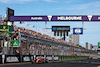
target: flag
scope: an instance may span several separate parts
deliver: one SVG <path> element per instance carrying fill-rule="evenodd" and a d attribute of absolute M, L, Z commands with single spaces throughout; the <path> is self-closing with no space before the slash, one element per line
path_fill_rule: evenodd
<path fill-rule="evenodd" d="M 40 31 L 40 29 L 37 30 Z"/>
<path fill-rule="evenodd" d="M 37 31 L 37 26 L 36 29 Z"/>
<path fill-rule="evenodd" d="M 49 31 L 47 31 L 47 34 L 49 34 Z"/>
<path fill-rule="evenodd" d="M 28 27 L 30 24 L 27 24 Z"/>
<path fill-rule="evenodd" d="M 8 17 L 7 16 L 6 13 L 3 17 L 4 18 Z"/>
<path fill-rule="evenodd" d="M 20 22 L 15 22 L 18 23 Z"/>
<path fill-rule="evenodd" d="M 28 23 L 26 22 L 23 24 L 26 25 Z"/>
<path fill-rule="evenodd" d="M 35 25 L 32 26 L 35 27 Z"/>
<path fill-rule="evenodd" d="M 4 20 L 8 19 L 7 18 L 7 15 L 6 14 L 3 16 Z"/>
<path fill-rule="evenodd" d="M 28 25 L 31 26 L 32 26 L 32 24 Z"/>
<path fill-rule="evenodd" d="M 51 32 L 51 35 L 53 35 L 53 32 Z"/>

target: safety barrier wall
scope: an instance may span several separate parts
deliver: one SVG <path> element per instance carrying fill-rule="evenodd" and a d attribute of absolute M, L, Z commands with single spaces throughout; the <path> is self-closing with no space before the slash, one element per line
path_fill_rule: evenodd
<path fill-rule="evenodd" d="M 21 57 L 21 62 L 30 62 L 32 58 L 33 59 L 34 59 L 34 55 L 23 55 L 19 56 Z"/>
<path fill-rule="evenodd" d="M 0 64 L 2 64 L 2 55 L 0 55 Z"/>
<path fill-rule="evenodd" d="M 14 63 L 22 61 L 21 60 L 20 56 L 18 55 L 6 55 L 5 54 L 4 63 L 12 63 L 13 62 Z"/>
<path fill-rule="evenodd" d="M 0 64 L 5 63 L 13 63 L 26 62 L 31 62 L 32 59 L 40 57 L 44 58 L 48 60 L 52 60 L 50 61 L 55 60 L 59 60 L 59 56 L 57 55 L 0 55 Z"/>
<path fill-rule="evenodd" d="M 32 59 L 40 57 L 44 58 L 50 61 L 56 61 L 60 60 L 58 61 L 63 60 L 75 60 L 82 59 L 86 59 L 90 56 L 65 56 L 51 55 L 0 55 L 0 64 L 5 63 L 15 63 L 19 62 L 17 63 L 22 62 L 30 62 Z"/>
<path fill-rule="evenodd" d="M 88 56 L 59 56 L 59 60 L 75 60 L 84 59 L 88 59 L 90 57 Z"/>

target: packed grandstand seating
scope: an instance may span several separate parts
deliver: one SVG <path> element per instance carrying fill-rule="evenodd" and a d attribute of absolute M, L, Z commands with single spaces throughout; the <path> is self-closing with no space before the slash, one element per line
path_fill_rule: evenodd
<path fill-rule="evenodd" d="M 46 53 L 50 55 L 50 54 L 55 54 L 55 55 L 74 55 L 75 53 L 72 48 L 67 49 L 67 47 L 64 47 L 66 50 L 63 50 L 62 47 L 60 48 L 60 46 L 57 49 L 55 49 L 56 46 L 55 45 L 52 45 L 52 46 L 54 49 L 53 50 L 51 50 L 51 46 L 49 46 L 44 44 L 44 45 L 39 44 L 38 45 L 34 43 L 32 48 L 33 49 L 33 54 L 35 54 L 39 52 L 39 54 L 43 54 Z M 30 30 L 30 29 L 26 29 L 22 27 L 18 27 L 16 25 L 13 25 L 14 28 L 14 31 L 18 31 L 22 33 L 26 33 L 26 34 L 29 34 L 37 37 L 40 37 L 41 38 L 49 39 L 49 40 L 55 41 L 55 42 L 60 42 L 68 45 L 76 46 L 77 47 L 76 45 L 73 44 L 73 43 L 68 43 L 65 41 L 61 39 L 56 39 L 57 38 L 52 37 L 45 34 L 42 34 L 33 30 Z M 1 22 L 0 25 L 6 25 L 7 24 L 6 22 Z M 77 55 L 79 55 L 80 56 L 80 54 L 82 55 L 82 53 L 80 51 L 79 52 L 77 52 Z M 21 45 L 23 49 L 23 47 L 26 47 L 23 43 Z M 87 53 L 83 53 L 83 55 L 86 55 L 87 56 Z M 43 48 L 44 46 L 46 46 L 46 48 Z M 24 52 L 21 52 L 21 53 L 25 54 Z M 93 53 L 97 55 L 97 53 Z M 36 49 L 35 52 L 34 49 Z M 40 49 L 40 50 L 37 50 L 37 49 Z M 52 51 L 52 53 L 50 51 Z M 34 47 L 34 46 L 36 46 Z M 49 50 L 47 51 L 47 50 Z M 62 53 L 64 53 L 62 54 Z M 28 44 L 28 43 L 27 44 Z M 54 47 L 53 46 L 54 46 Z M 61 49 L 61 50 L 60 50 Z M 24 50 L 23 50 L 24 51 Z M 25 51 L 26 52 L 26 51 Z M 89 54 L 88 55 L 89 55 Z"/>
<path fill-rule="evenodd" d="M 42 35 L 42 34 L 32 30 L 26 29 L 22 27 L 18 27 L 14 25 L 13 24 L 14 28 L 14 31 L 18 31 L 29 34 L 35 36 L 42 38 L 49 39 L 57 42 L 61 42 L 65 44 L 69 44 L 67 42 L 61 39 L 57 39 L 53 37 L 51 37 L 45 34 Z M 69 45 L 71 45 L 70 43 Z"/>
<path fill-rule="evenodd" d="M 17 27 L 16 25 L 12 25 L 14 26 L 14 31 L 18 31 L 29 34 L 35 36 L 42 38 L 49 39 L 57 42 L 61 42 L 65 44 L 69 44 L 67 42 L 61 39 L 57 39 L 53 37 L 49 36 L 45 34 L 42 35 L 42 34 L 32 30 L 26 29 L 22 27 Z M 0 25 L 6 25 L 8 23 L 3 21 L 0 23 Z M 71 45 L 70 43 L 69 45 Z"/>

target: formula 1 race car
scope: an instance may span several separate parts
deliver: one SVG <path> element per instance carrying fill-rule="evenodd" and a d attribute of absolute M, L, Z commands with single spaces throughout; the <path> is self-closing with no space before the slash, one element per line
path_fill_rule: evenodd
<path fill-rule="evenodd" d="M 35 60 L 32 60 L 32 64 L 37 63 L 48 63 L 48 61 L 43 58 L 39 57 L 37 60 L 35 57 Z"/>
<path fill-rule="evenodd" d="M 88 59 L 92 59 L 92 57 L 88 57 Z"/>

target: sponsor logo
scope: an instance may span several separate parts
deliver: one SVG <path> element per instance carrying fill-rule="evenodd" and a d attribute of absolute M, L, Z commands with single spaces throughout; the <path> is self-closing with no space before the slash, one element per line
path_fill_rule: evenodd
<path fill-rule="evenodd" d="M 73 28 L 73 34 L 83 34 L 83 28 Z"/>
<path fill-rule="evenodd" d="M 7 26 L 3 26 L 3 29 L 7 28 L 5 27 Z"/>
<path fill-rule="evenodd" d="M 100 19 L 100 17 L 97 18 Z"/>
<path fill-rule="evenodd" d="M 57 28 L 55 27 L 53 27 L 52 30 L 57 30 Z"/>
<path fill-rule="evenodd" d="M 46 59 L 51 60 L 52 60 L 52 57 L 46 57 Z"/>
<path fill-rule="evenodd" d="M 18 46 L 18 42 L 17 44 L 15 41 L 13 45 Z"/>
<path fill-rule="evenodd" d="M 52 15 L 48 15 L 47 18 L 48 16 L 49 21 L 51 21 Z"/>
<path fill-rule="evenodd" d="M 92 18 L 92 15 L 90 15 L 87 16 L 89 20 L 90 22 Z"/>
<path fill-rule="evenodd" d="M 3 26 L 3 29 L 0 29 L 2 31 L 8 31 L 8 29 L 4 29 L 7 27 L 6 26 Z"/>
<path fill-rule="evenodd" d="M 31 20 L 42 20 L 44 18 L 40 17 L 31 17 Z"/>
<path fill-rule="evenodd" d="M 81 29 L 75 29 L 75 33 L 81 33 L 82 32 Z"/>
<path fill-rule="evenodd" d="M 24 56 L 23 61 L 30 61 L 30 58 L 29 57 L 25 57 Z"/>
<path fill-rule="evenodd" d="M 19 62 L 18 57 L 7 57 L 6 62 Z"/>
<path fill-rule="evenodd" d="M 82 17 L 80 16 L 72 16 L 74 17 L 70 16 L 65 16 L 67 17 L 63 16 L 57 17 L 58 20 L 82 20 Z"/>
<path fill-rule="evenodd" d="M 62 28 L 57 28 L 57 30 L 64 30 L 62 31 L 66 30 L 70 30 L 70 28 L 66 28 L 64 27 Z"/>
<path fill-rule="evenodd" d="M 59 58 L 57 57 L 52 58 L 55 60 L 59 60 Z"/>

